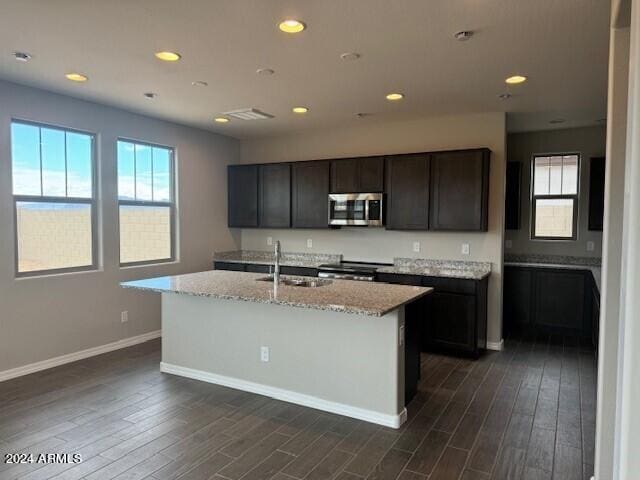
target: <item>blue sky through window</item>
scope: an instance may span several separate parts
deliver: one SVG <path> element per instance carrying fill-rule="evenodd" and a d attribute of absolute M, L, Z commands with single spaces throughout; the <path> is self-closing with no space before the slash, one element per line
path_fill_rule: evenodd
<path fill-rule="evenodd" d="M 122 200 L 154 201 L 171 202 L 171 149 L 119 140 L 117 144 L 118 184 L 118 198 Z"/>
<path fill-rule="evenodd" d="M 17 122 L 13 122 L 11 128 L 13 185 L 13 195 L 27 195 L 61 197 L 91 198 L 93 190 L 92 181 L 92 139 L 90 135 Z"/>

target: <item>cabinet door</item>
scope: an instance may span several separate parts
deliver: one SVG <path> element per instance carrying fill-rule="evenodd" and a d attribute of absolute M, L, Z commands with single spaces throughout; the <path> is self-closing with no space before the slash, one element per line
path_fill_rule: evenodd
<path fill-rule="evenodd" d="M 358 158 L 352 159 L 343 159 L 331 161 L 331 193 L 355 193 L 359 191 L 358 166 Z"/>
<path fill-rule="evenodd" d="M 477 351 L 476 338 L 476 302 L 475 296 L 446 293 L 435 291 L 426 297 L 426 309 L 425 318 L 426 332 L 425 339 L 427 348 L 444 349 L 458 351 L 473 352 Z"/>
<path fill-rule="evenodd" d="M 488 227 L 488 193 L 489 171 L 489 150 L 476 150 L 433 153 L 431 159 L 431 188 L 430 215 L 429 222 L 431 230 L 472 231 L 486 231 Z"/>
<path fill-rule="evenodd" d="M 273 228 L 286 228 L 291 226 L 291 173 L 290 164 L 279 164 L 260 165 L 260 210 L 259 208 L 260 216 L 259 226 Z"/>
<path fill-rule="evenodd" d="M 387 229 L 426 230 L 429 228 L 429 187 L 430 179 L 429 154 L 412 154 L 410 155 L 399 155 L 387 157 L 387 192 L 386 225 Z"/>
<path fill-rule="evenodd" d="M 384 157 L 372 157 L 368 158 L 359 158 L 359 184 L 358 192 L 367 193 L 382 192 L 384 189 Z"/>
<path fill-rule="evenodd" d="M 507 162 L 506 181 L 505 210 L 505 229 L 510 230 L 520 230 L 521 194 L 521 162 Z"/>
<path fill-rule="evenodd" d="M 328 204 L 330 163 L 326 161 L 315 161 L 313 162 L 302 162 L 292 164 L 292 227 L 297 228 L 328 228 Z"/>
<path fill-rule="evenodd" d="M 522 268 L 508 266 L 504 268 L 504 293 L 503 291 L 504 328 L 506 333 L 516 332 L 530 326 L 531 322 L 531 304 L 533 283 L 532 285 L 533 271 Z"/>
<path fill-rule="evenodd" d="M 604 200 L 605 178 L 605 158 L 592 158 L 590 164 L 589 195 L 589 210 L 588 229 L 594 231 L 603 231 Z"/>
<path fill-rule="evenodd" d="M 228 227 L 258 227 L 258 165 L 228 166 Z"/>
<path fill-rule="evenodd" d="M 568 330 L 572 330 L 577 334 L 583 332 L 585 304 L 585 274 L 581 272 L 546 270 L 535 272 L 535 298 L 534 321 L 535 325 L 540 326 Z"/>

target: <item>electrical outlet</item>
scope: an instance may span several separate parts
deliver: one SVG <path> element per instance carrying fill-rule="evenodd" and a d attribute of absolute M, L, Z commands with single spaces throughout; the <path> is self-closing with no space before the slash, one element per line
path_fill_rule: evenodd
<path fill-rule="evenodd" d="M 594 251 L 595 247 L 595 245 L 593 241 L 588 241 L 586 245 L 586 250 L 589 251 Z"/>
<path fill-rule="evenodd" d="M 122 311 L 121 314 L 121 323 L 125 323 L 128 322 L 128 311 Z"/>
<path fill-rule="evenodd" d="M 269 236 L 266 241 L 267 245 L 271 246 L 272 244 L 273 246 L 273 237 Z"/>
<path fill-rule="evenodd" d="M 308 240 L 307 238 L 307 248 L 313 248 L 313 240 L 309 238 Z"/>
<path fill-rule="evenodd" d="M 464 255 L 469 255 L 470 253 L 470 245 L 466 243 L 464 243 L 463 245 L 462 243 L 461 253 Z"/>
<path fill-rule="evenodd" d="M 512 247 L 512 240 L 506 240 L 505 243 L 505 248 L 507 249 L 511 249 Z"/>
<path fill-rule="evenodd" d="M 261 346 L 260 350 L 260 354 L 261 362 L 269 362 L 270 353 L 269 351 L 269 347 L 265 346 Z"/>
<path fill-rule="evenodd" d="M 420 251 L 420 242 L 413 242 L 413 252 L 419 253 Z"/>

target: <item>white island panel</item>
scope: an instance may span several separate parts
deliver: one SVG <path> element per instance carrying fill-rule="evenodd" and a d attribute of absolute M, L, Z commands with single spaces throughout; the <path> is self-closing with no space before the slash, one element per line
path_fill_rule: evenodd
<path fill-rule="evenodd" d="M 162 371 L 265 395 L 283 400 L 396 428 L 407 418 L 404 406 L 404 339 L 399 338 L 404 324 L 404 306 L 399 307 L 382 316 L 361 315 L 314 309 L 185 295 L 177 293 L 162 293 Z M 269 347 L 270 357 L 268 362 L 261 362 L 261 346 Z"/>

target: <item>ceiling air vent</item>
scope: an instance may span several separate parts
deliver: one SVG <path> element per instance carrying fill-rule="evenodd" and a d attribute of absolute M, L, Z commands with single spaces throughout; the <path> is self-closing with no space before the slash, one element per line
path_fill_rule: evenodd
<path fill-rule="evenodd" d="M 225 112 L 222 113 L 226 116 L 241 120 L 260 120 L 273 118 L 274 116 L 256 109 L 250 108 L 245 109 L 241 109 Z"/>

